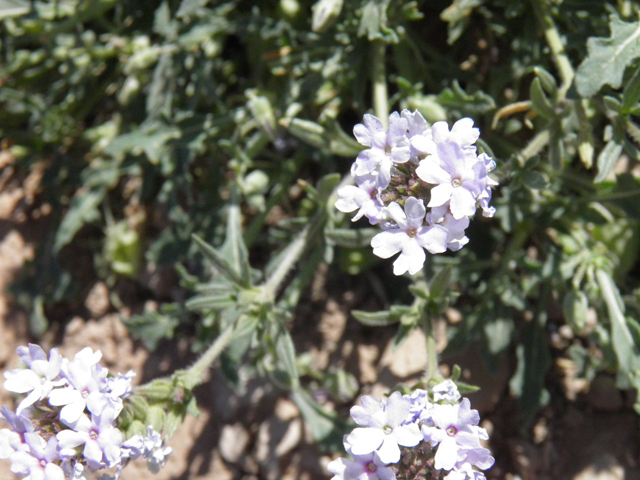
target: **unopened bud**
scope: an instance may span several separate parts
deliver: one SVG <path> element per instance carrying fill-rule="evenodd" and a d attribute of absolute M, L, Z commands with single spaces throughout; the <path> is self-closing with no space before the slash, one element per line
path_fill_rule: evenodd
<path fill-rule="evenodd" d="M 317 33 L 321 33 L 327 30 L 333 25 L 340 14 L 343 7 L 343 0 L 320 0 L 314 4 L 312 8 L 312 30 Z"/>

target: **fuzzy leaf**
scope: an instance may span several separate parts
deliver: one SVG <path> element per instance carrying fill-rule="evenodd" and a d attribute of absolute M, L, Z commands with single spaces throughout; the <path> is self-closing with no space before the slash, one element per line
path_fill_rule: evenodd
<path fill-rule="evenodd" d="M 576 78 L 576 86 L 579 94 L 583 97 L 590 97 L 594 95 L 606 84 L 616 89 L 621 86 L 625 69 L 632 61 L 640 56 L 640 21 L 629 23 L 621 21 L 617 15 L 610 15 L 610 22 L 611 36 L 607 38 L 601 37 L 592 37 L 587 40 L 588 55 L 578 68 Z"/>
<path fill-rule="evenodd" d="M 60 225 L 56 234 L 53 250 L 57 253 L 61 248 L 69 243 L 80 229 L 86 224 L 96 221 L 100 218 L 99 206 L 104 198 L 105 192 L 105 188 L 97 188 L 77 195 L 72 199 L 70 207 Z"/>

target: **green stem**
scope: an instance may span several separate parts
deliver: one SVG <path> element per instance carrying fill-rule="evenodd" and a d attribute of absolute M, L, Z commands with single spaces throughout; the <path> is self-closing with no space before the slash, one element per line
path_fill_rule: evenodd
<path fill-rule="evenodd" d="M 310 231 L 317 221 L 317 215 L 304 228 L 287 248 L 283 258 L 263 286 L 263 295 L 265 300 L 273 300 L 283 281 L 288 273 L 298 261 L 305 249 Z"/>
<path fill-rule="evenodd" d="M 385 56 L 386 46 L 383 40 L 377 39 L 372 42 L 373 50 L 373 66 L 372 70 L 373 92 L 373 102 L 375 114 L 385 126 L 388 126 L 389 109 L 388 100 L 388 95 L 385 65 Z"/>
<path fill-rule="evenodd" d="M 430 318 L 423 318 L 423 327 L 426 339 L 427 363 L 425 374 L 424 383 L 428 385 L 429 381 L 438 377 L 438 359 L 437 346 L 432 322 Z"/>
<path fill-rule="evenodd" d="M 552 58 L 559 72 L 562 79 L 562 84 L 559 89 L 559 99 L 563 99 L 571 84 L 575 74 L 570 62 L 564 50 L 564 45 L 561 39 L 558 31 L 554 23 L 546 0 L 532 0 L 533 7 L 537 20 L 544 30 L 544 33 L 552 54 Z"/>
<path fill-rule="evenodd" d="M 229 345 L 233 338 L 234 331 L 236 327 L 236 322 L 232 322 L 216 339 L 213 343 L 195 363 L 185 371 L 184 382 L 186 388 L 191 389 L 203 382 L 205 373 L 219 356 L 225 348 Z"/>
<path fill-rule="evenodd" d="M 549 130 L 543 130 L 536 135 L 529 143 L 520 153 L 517 157 L 521 166 L 523 166 L 526 161 L 537 154 L 548 144 L 550 137 Z"/>

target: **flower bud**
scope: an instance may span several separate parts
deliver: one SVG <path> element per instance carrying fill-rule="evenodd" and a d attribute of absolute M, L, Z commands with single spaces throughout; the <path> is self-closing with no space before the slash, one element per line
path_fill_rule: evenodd
<path fill-rule="evenodd" d="M 312 32 L 321 33 L 327 30 L 333 25 L 340 14 L 343 6 L 343 0 L 320 0 L 314 4 L 312 8 Z"/>

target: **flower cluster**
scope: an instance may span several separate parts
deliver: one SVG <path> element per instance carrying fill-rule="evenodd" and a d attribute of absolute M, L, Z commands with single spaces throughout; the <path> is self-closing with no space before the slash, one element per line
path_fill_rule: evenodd
<path fill-rule="evenodd" d="M 328 471 L 334 475 L 333 480 L 399 480 L 419 478 L 441 478 L 441 472 L 448 472 L 443 480 L 485 480 L 484 474 L 475 468 L 485 470 L 493 465 L 494 461 L 489 450 L 483 447 L 481 441 L 488 440 L 487 430 L 478 426 L 480 418 L 477 411 L 471 409 L 469 399 L 461 397 L 455 385 L 450 379 L 429 390 L 416 389 L 411 395 L 403 395 L 399 392 L 393 392 L 384 402 L 367 395 L 361 398 L 361 406 L 351 407 L 351 416 L 359 426 L 343 439 L 346 451 L 352 455 L 353 460 L 339 458 L 328 464 Z"/>
<path fill-rule="evenodd" d="M 498 183 L 487 175 L 495 168 L 495 162 L 485 153 L 477 154 L 474 144 L 479 137 L 479 130 L 473 127 L 473 120 L 464 118 L 456 122 L 450 131 L 447 122 L 436 122 L 430 128 L 420 112 L 401 111 L 390 114 L 388 130 L 377 117 L 368 114 L 364 115 L 364 123 L 354 126 L 354 134 L 358 142 L 367 148 L 360 152 L 350 170 L 356 184 L 342 187 L 338 191 L 337 209 L 346 213 L 356 211 L 353 222 L 364 216 L 373 224 L 380 224 L 383 231 L 372 239 L 373 254 L 387 259 L 400 252 L 400 256 L 394 263 L 394 273 L 399 276 L 407 271 L 413 275 L 422 268 L 426 257 L 424 249 L 433 254 L 459 250 L 469 241 L 464 232 L 479 206 L 485 217 L 492 217 L 495 209 L 489 206 L 493 187 Z"/>
<path fill-rule="evenodd" d="M 150 469 L 156 471 L 163 465 L 172 449 L 164 447 L 159 434 L 150 427 L 145 436 L 137 434 L 125 439 L 122 430 L 118 428 L 118 420 L 126 398 L 132 394 L 132 372 L 113 376 L 98 364 L 102 354 L 88 347 L 77 353 L 73 360 L 63 358 L 56 348 L 50 351 L 49 358 L 40 346 L 29 343 L 28 347 L 18 347 L 17 354 L 27 368 L 19 368 L 5 372 L 5 388 L 12 392 L 26 395 L 14 412 L 5 406 L 0 409 L 0 416 L 11 428 L 0 430 L 0 459 L 10 459 L 12 471 L 30 480 L 89 479 L 89 472 L 112 468 L 116 469 L 115 475 L 102 474 L 100 480 L 117 479 L 121 470 L 128 461 L 141 457 L 146 458 Z"/>

